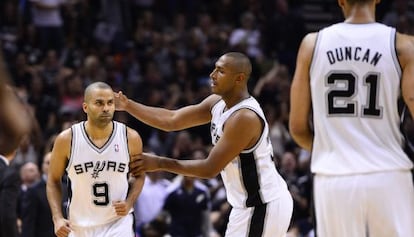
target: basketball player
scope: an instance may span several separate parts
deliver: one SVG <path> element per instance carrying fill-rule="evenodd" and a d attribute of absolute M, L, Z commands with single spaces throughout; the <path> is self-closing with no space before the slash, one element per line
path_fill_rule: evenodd
<path fill-rule="evenodd" d="M 402 96 L 412 115 L 414 115 L 414 38 L 398 33 L 395 29 L 375 22 L 375 11 L 378 0 L 338 0 L 339 5 L 343 10 L 345 21 L 323 29 L 316 33 L 309 33 L 303 40 L 298 53 L 296 69 L 291 89 L 290 130 L 295 141 L 302 147 L 312 152 L 311 170 L 314 174 L 314 193 L 317 237 L 369 237 L 401 237 L 414 236 L 414 188 L 410 171 L 414 166 L 403 150 L 403 137 L 399 130 L 400 116 L 397 105 L 398 98 Z M 312 113 L 313 119 L 313 131 L 309 124 Z"/>
<path fill-rule="evenodd" d="M 142 189 L 144 178 L 138 175 L 129 191 L 128 177 L 130 156 L 142 153 L 142 142 L 138 133 L 123 124 L 112 120 L 115 109 L 114 95 L 110 86 L 102 82 L 96 82 L 87 87 L 84 94 L 83 110 L 87 115 L 87 120 L 76 124 L 60 133 L 55 140 L 52 152 L 47 185 L 47 194 L 52 213 L 55 231 L 58 237 L 68 236 L 79 237 L 134 237 L 132 207 L 137 197 Z M 61 208 L 61 178 L 67 171 L 69 191 L 68 219 L 64 218 Z"/>
<path fill-rule="evenodd" d="M 133 161 L 130 165 L 132 174 L 139 174 L 144 171 L 152 171 L 163 170 L 187 176 L 206 178 L 215 177 L 220 171 L 227 193 L 227 199 L 233 208 L 231 212 L 225 236 L 230 237 L 248 236 L 253 237 L 282 237 L 286 234 L 292 214 L 293 202 L 285 182 L 277 172 L 273 162 L 272 146 L 268 137 L 268 124 L 261 108 L 257 101 L 248 93 L 247 84 L 252 68 L 250 61 L 243 53 L 231 52 L 220 57 L 210 75 L 213 95 L 211 95 L 198 104 L 189 106 L 176 110 L 170 110 L 146 106 L 132 101 L 120 92 L 116 95 L 117 109 L 126 111 L 148 125 L 152 126 L 165 131 L 180 130 L 204 124 L 211 123 L 211 132 L 213 147 L 207 158 L 203 160 L 178 160 L 147 154 Z"/>

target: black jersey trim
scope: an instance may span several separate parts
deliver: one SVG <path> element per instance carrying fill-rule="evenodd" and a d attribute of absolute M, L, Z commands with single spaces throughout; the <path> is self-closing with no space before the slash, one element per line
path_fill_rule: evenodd
<path fill-rule="evenodd" d="M 109 145 L 115 137 L 116 131 L 118 127 L 117 125 L 118 124 L 113 121 L 112 120 L 113 127 L 112 131 L 108 139 L 102 147 L 100 147 L 96 146 L 90 138 L 86 131 L 85 122 L 82 122 L 81 127 L 82 134 L 85 140 L 89 145 L 92 149 L 99 153 L 102 153 Z"/>
<path fill-rule="evenodd" d="M 262 205 L 254 207 L 254 209 L 250 223 L 248 237 L 258 237 L 263 236 L 264 229 L 266 216 L 267 208 L 267 204 L 263 204 L 265 205 Z"/>
<path fill-rule="evenodd" d="M 247 193 L 246 206 L 249 207 L 263 205 L 263 201 L 260 194 L 260 190 L 259 175 L 257 171 L 256 161 L 255 157 L 253 153 L 242 153 L 238 156 L 240 157 L 240 171 L 243 184 L 245 189 Z"/>

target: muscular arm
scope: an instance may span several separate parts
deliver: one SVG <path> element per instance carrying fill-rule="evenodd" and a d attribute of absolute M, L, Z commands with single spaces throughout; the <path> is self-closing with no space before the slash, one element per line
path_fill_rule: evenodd
<path fill-rule="evenodd" d="M 55 226 L 57 220 L 64 218 L 61 205 L 62 201 L 61 179 L 64 174 L 65 170 L 67 164 L 70 151 L 71 137 L 71 129 L 67 129 L 60 133 L 56 138 L 51 155 L 50 165 L 49 170 L 46 191 L 47 189 L 47 196 L 48 200 L 51 210 L 53 221 L 55 222 Z"/>
<path fill-rule="evenodd" d="M 253 111 L 247 109 L 243 109 L 235 112 L 227 121 L 224 128 L 223 135 L 218 142 L 212 149 L 207 158 L 202 160 L 178 160 L 147 154 L 140 159 L 135 160 L 131 165 L 134 174 L 147 170 L 150 171 L 163 170 L 187 176 L 206 178 L 210 178 L 214 177 L 230 162 L 244 150 L 254 146 L 254 145 L 260 137 L 263 126 L 261 120 Z"/>
<path fill-rule="evenodd" d="M 135 177 L 133 180 L 131 189 L 129 191 L 126 202 L 130 208 L 132 208 L 138 196 L 141 192 L 144 184 L 145 178 L 145 174 L 141 174 L 141 175 Z M 129 151 L 131 155 L 135 155 L 143 153 L 142 152 L 142 146 L 143 148 L 142 140 L 138 133 L 134 130 L 129 128 L 127 129 L 128 143 Z"/>
<path fill-rule="evenodd" d="M 311 33 L 304 38 L 302 42 L 298 53 L 296 67 L 290 93 L 290 106 L 289 127 L 291 135 L 297 144 L 303 148 L 310 151 L 312 146 L 313 139 L 313 135 L 310 127 L 311 105 L 310 82 L 310 74 L 309 76 L 310 65 L 312 58 L 317 35 L 316 33 Z"/>
<path fill-rule="evenodd" d="M 0 51 L 0 110 L 2 111 L 0 117 L 0 154 L 7 155 L 11 154 L 12 152 L 16 150 L 20 143 L 21 138 L 30 131 L 31 127 L 29 112 L 25 105 L 20 100 L 9 84 L 9 75 L 3 60 L 3 56 Z"/>
<path fill-rule="evenodd" d="M 397 34 L 397 40 L 396 44 L 398 57 L 402 68 L 402 86 L 401 84 L 403 98 L 409 110 L 412 117 L 414 117 L 414 37 L 406 35 L 401 34 Z"/>
<path fill-rule="evenodd" d="M 212 95 L 208 97 L 199 104 L 187 106 L 176 110 L 169 110 L 162 108 L 148 106 L 129 100 L 122 94 L 116 93 L 115 97 L 117 101 L 123 101 L 124 106 L 121 108 L 139 120 L 148 125 L 165 131 L 174 131 L 205 124 L 211 121 L 211 117 L 210 108 L 221 98 L 215 95 Z M 118 105 L 116 109 L 119 109 Z"/>

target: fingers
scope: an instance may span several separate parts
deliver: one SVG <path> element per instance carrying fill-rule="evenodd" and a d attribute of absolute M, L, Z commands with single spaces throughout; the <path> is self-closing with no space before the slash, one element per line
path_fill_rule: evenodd
<path fill-rule="evenodd" d="M 69 222 L 65 222 L 64 224 L 59 227 L 57 231 L 55 231 L 56 236 L 59 237 L 67 237 L 71 231 L 70 225 Z"/>
<path fill-rule="evenodd" d="M 129 165 L 130 170 L 129 170 L 131 174 L 135 177 L 137 177 L 143 174 L 144 173 L 143 168 L 141 164 L 142 164 L 142 160 L 138 159 L 134 160 L 132 160 Z"/>
<path fill-rule="evenodd" d="M 127 202 L 119 201 L 114 201 L 113 200 L 112 205 L 115 209 L 116 214 L 119 216 L 124 216 L 128 214 L 129 210 L 129 208 L 127 204 L 125 203 Z"/>

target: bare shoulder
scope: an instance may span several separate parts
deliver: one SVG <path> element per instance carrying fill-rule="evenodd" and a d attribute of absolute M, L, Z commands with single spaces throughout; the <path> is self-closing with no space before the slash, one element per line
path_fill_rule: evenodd
<path fill-rule="evenodd" d="M 69 159 L 69 154 L 70 154 L 72 139 L 72 132 L 71 128 L 68 128 L 59 133 L 56 137 L 54 143 L 52 151 L 52 157 L 63 158 Z M 54 159 L 55 161 L 55 158 L 51 158 Z"/>
<path fill-rule="evenodd" d="M 317 32 L 312 32 L 310 33 L 309 33 L 303 38 L 299 49 L 298 56 L 298 63 L 303 63 L 298 66 L 302 66 L 307 67 L 308 64 L 309 66 L 314 51 L 318 34 Z"/>
<path fill-rule="evenodd" d="M 54 143 L 57 144 L 57 143 L 63 145 L 70 145 L 72 138 L 72 132 L 71 128 L 67 128 L 58 134 L 56 138 Z"/>
<path fill-rule="evenodd" d="M 137 131 L 136 130 L 129 127 L 127 127 L 127 135 L 128 139 L 133 139 L 133 140 L 137 139 L 141 141 L 141 137 Z"/>
<path fill-rule="evenodd" d="M 261 126 L 261 119 L 258 114 L 250 109 L 244 108 L 239 110 L 232 114 L 227 123 L 229 122 L 236 126 L 240 128 L 244 128 L 246 127 L 253 128 L 257 125 Z M 250 130 L 252 129 L 248 129 L 246 130 Z"/>
<path fill-rule="evenodd" d="M 396 40 L 396 45 L 397 55 L 402 67 L 404 68 L 406 64 L 410 62 L 412 63 L 414 59 L 414 37 L 412 36 L 400 33 L 397 33 Z"/>
<path fill-rule="evenodd" d="M 134 155 L 142 153 L 143 145 L 142 139 L 138 132 L 135 130 L 129 127 L 127 127 L 127 132 L 128 148 L 131 155 Z"/>
<path fill-rule="evenodd" d="M 301 47 L 309 50 L 313 50 L 314 46 L 315 46 L 318 35 L 318 33 L 316 32 L 312 32 L 307 34 L 306 34 L 302 41 Z"/>
<path fill-rule="evenodd" d="M 209 96 L 204 99 L 200 104 L 201 106 L 206 107 L 206 108 L 209 112 L 213 106 L 219 101 L 221 100 L 221 97 L 217 95 L 213 94 Z"/>

